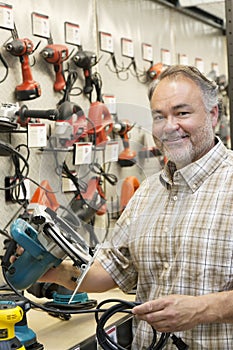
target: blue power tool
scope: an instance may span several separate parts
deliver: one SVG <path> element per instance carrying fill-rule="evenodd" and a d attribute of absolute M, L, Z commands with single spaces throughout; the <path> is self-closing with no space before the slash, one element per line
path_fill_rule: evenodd
<path fill-rule="evenodd" d="M 33 214 L 30 224 L 22 219 L 18 218 L 12 224 L 10 230 L 13 241 L 9 245 L 2 260 L 2 265 L 4 269 L 7 282 L 13 286 L 16 290 L 23 290 L 28 288 L 34 283 L 46 272 L 52 267 L 58 266 L 65 258 L 70 257 L 73 261 L 74 265 L 82 272 L 77 282 L 77 286 L 79 286 L 94 259 L 96 255 L 91 250 L 84 239 L 51 209 L 40 205 L 38 205 Z M 15 253 L 15 248 L 17 244 L 24 248 L 23 254 L 16 259 L 12 264 L 9 264 L 9 257 Z"/>

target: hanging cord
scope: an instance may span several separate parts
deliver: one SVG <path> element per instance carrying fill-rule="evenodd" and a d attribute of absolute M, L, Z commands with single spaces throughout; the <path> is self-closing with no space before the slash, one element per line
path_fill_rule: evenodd
<path fill-rule="evenodd" d="M 95 173 L 99 175 L 104 177 L 111 185 L 115 185 L 118 181 L 118 179 L 116 175 L 114 174 L 106 173 L 99 163 L 91 163 L 89 166 L 90 170 Z"/>

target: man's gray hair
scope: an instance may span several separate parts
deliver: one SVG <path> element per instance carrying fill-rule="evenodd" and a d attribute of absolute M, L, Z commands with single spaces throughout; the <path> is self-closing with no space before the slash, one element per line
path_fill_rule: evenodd
<path fill-rule="evenodd" d="M 152 96 L 155 89 L 159 82 L 166 78 L 170 80 L 175 80 L 183 76 L 193 81 L 199 87 L 202 92 L 203 98 L 203 102 L 207 111 L 211 111 L 213 107 L 219 104 L 218 97 L 218 86 L 215 82 L 210 80 L 195 67 L 194 66 L 178 65 L 172 65 L 161 72 L 158 78 L 151 83 L 149 87 L 148 94 L 149 100 L 151 101 Z"/>

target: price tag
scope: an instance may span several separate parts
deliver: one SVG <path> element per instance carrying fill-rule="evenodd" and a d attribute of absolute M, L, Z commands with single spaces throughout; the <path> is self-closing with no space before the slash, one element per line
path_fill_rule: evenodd
<path fill-rule="evenodd" d="M 74 165 L 89 164 L 91 163 L 92 149 L 92 143 L 90 142 L 76 142 L 78 143 L 74 143 Z"/>
<path fill-rule="evenodd" d="M 153 61 L 153 49 L 151 45 L 150 44 L 142 43 L 142 56 L 143 60 L 151 62 Z"/>
<path fill-rule="evenodd" d="M 184 65 L 188 65 L 188 56 L 185 54 L 178 54 L 178 58 L 179 64 Z"/>
<path fill-rule="evenodd" d="M 68 22 L 65 22 L 65 41 L 66 43 L 78 46 L 81 46 L 80 33 L 80 26 L 77 24 L 72 23 Z"/>
<path fill-rule="evenodd" d="M 169 50 L 165 49 L 161 49 L 161 62 L 165 65 L 170 66 L 171 64 L 171 52 Z"/>
<path fill-rule="evenodd" d="M 100 48 L 101 50 L 109 53 L 113 53 L 113 39 L 111 34 L 109 33 L 103 32 L 99 32 Z"/>
<path fill-rule="evenodd" d="M 133 58 L 134 56 L 134 52 L 133 41 L 130 39 L 125 38 L 121 38 L 121 48 L 122 56 L 129 57 L 129 58 Z"/>
<path fill-rule="evenodd" d="M 50 28 L 49 17 L 46 15 L 41 14 L 33 12 L 32 15 L 32 27 L 33 35 L 45 38 L 50 38 Z"/>
<path fill-rule="evenodd" d="M 28 147 L 31 148 L 36 147 L 45 147 L 47 144 L 46 124 L 37 123 L 29 123 L 28 126 Z"/>
<path fill-rule="evenodd" d="M 195 58 L 195 67 L 198 68 L 201 73 L 204 73 L 204 62 L 202 58 Z"/>
<path fill-rule="evenodd" d="M 106 162 L 114 162 L 118 161 L 119 147 L 119 143 L 114 141 L 108 141 L 105 148 L 105 155 L 104 153 L 105 161 Z"/>
<path fill-rule="evenodd" d="M 104 94 L 103 97 L 104 102 L 109 110 L 110 113 L 114 115 L 117 113 L 116 98 L 114 95 L 110 95 Z"/>
<path fill-rule="evenodd" d="M 0 3 L 0 27 L 10 30 L 14 29 L 13 9 L 12 6 L 4 3 Z"/>

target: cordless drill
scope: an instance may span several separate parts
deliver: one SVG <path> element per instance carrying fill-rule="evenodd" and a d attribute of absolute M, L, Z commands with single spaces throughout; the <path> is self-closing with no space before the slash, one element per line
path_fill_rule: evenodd
<path fill-rule="evenodd" d="M 92 52 L 88 51 L 84 51 L 80 50 L 71 58 L 78 67 L 83 69 L 83 71 L 85 79 L 85 85 L 83 90 L 84 94 L 89 94 L 91 93 L 93 89 L 92 72 L 91 68 L 97 63 L 97 59 L 96 55 Z"/>
<path fill-rule="evenodd" d="M 54 65 L 54 69 L 56 78 L 54 84 L 54 89 L 57 93 L 58 92 L 63 90 L 66 84 L 66 83 L 63 70 L 63 63 L 68 57 L 68 48 L 64 45 L 57 44 L 53 44 L 51 40 L 50 40 L 48 45 L 41 51 L 41 54 L 45 61 L 49 63 Z"/>
<path fill-rule="evenodd" d="M 9 350 L 13 349 L 18 350 L 25 350 L 25 348 L 21 343 L 17 337 L 15 335 L 15 325 L 16 323 L 21 321 L 23 317 L 23 311 L 21 307 L 16 305 L 14 302 L 8 301 L 0 301 L 0 349 Z"/>
<path fill-rule="evenodd" d="M 130 122 L 126 120 L 124 121 L 119 121 L 114 124 L 113 128 L 114 132 L 118 133 L 118 134 L 121 138 L 123 142 L 123 144 L 124 150 L 119 154 L 118 158 L 118 162 L 122 167 L 135 165 L 136 159 L 136 152 L 130 149 L 129 145 L 129 141 L 128 132 L 133 128 L 134 124 L 130 124 Z"/>
<path fill-rule="evenodd" d="M 16 27 L 12 31 L 12 35 L 13 41 L 9 42 L 6 46 L 6 50 L 14 56 L 18 56 L 19 57 L 22 69 L 23 83 L 17 86 L 15 90 L 17 100 L 29 100 L 37 98 L 41 95 L 41 89 L 39 84 L 33 79 L 30 66 L 29 59 L 29 55 L 33 53 L 34 49 L 34 46 L 31 40 L 27 38 L 19 39 Z"/>

